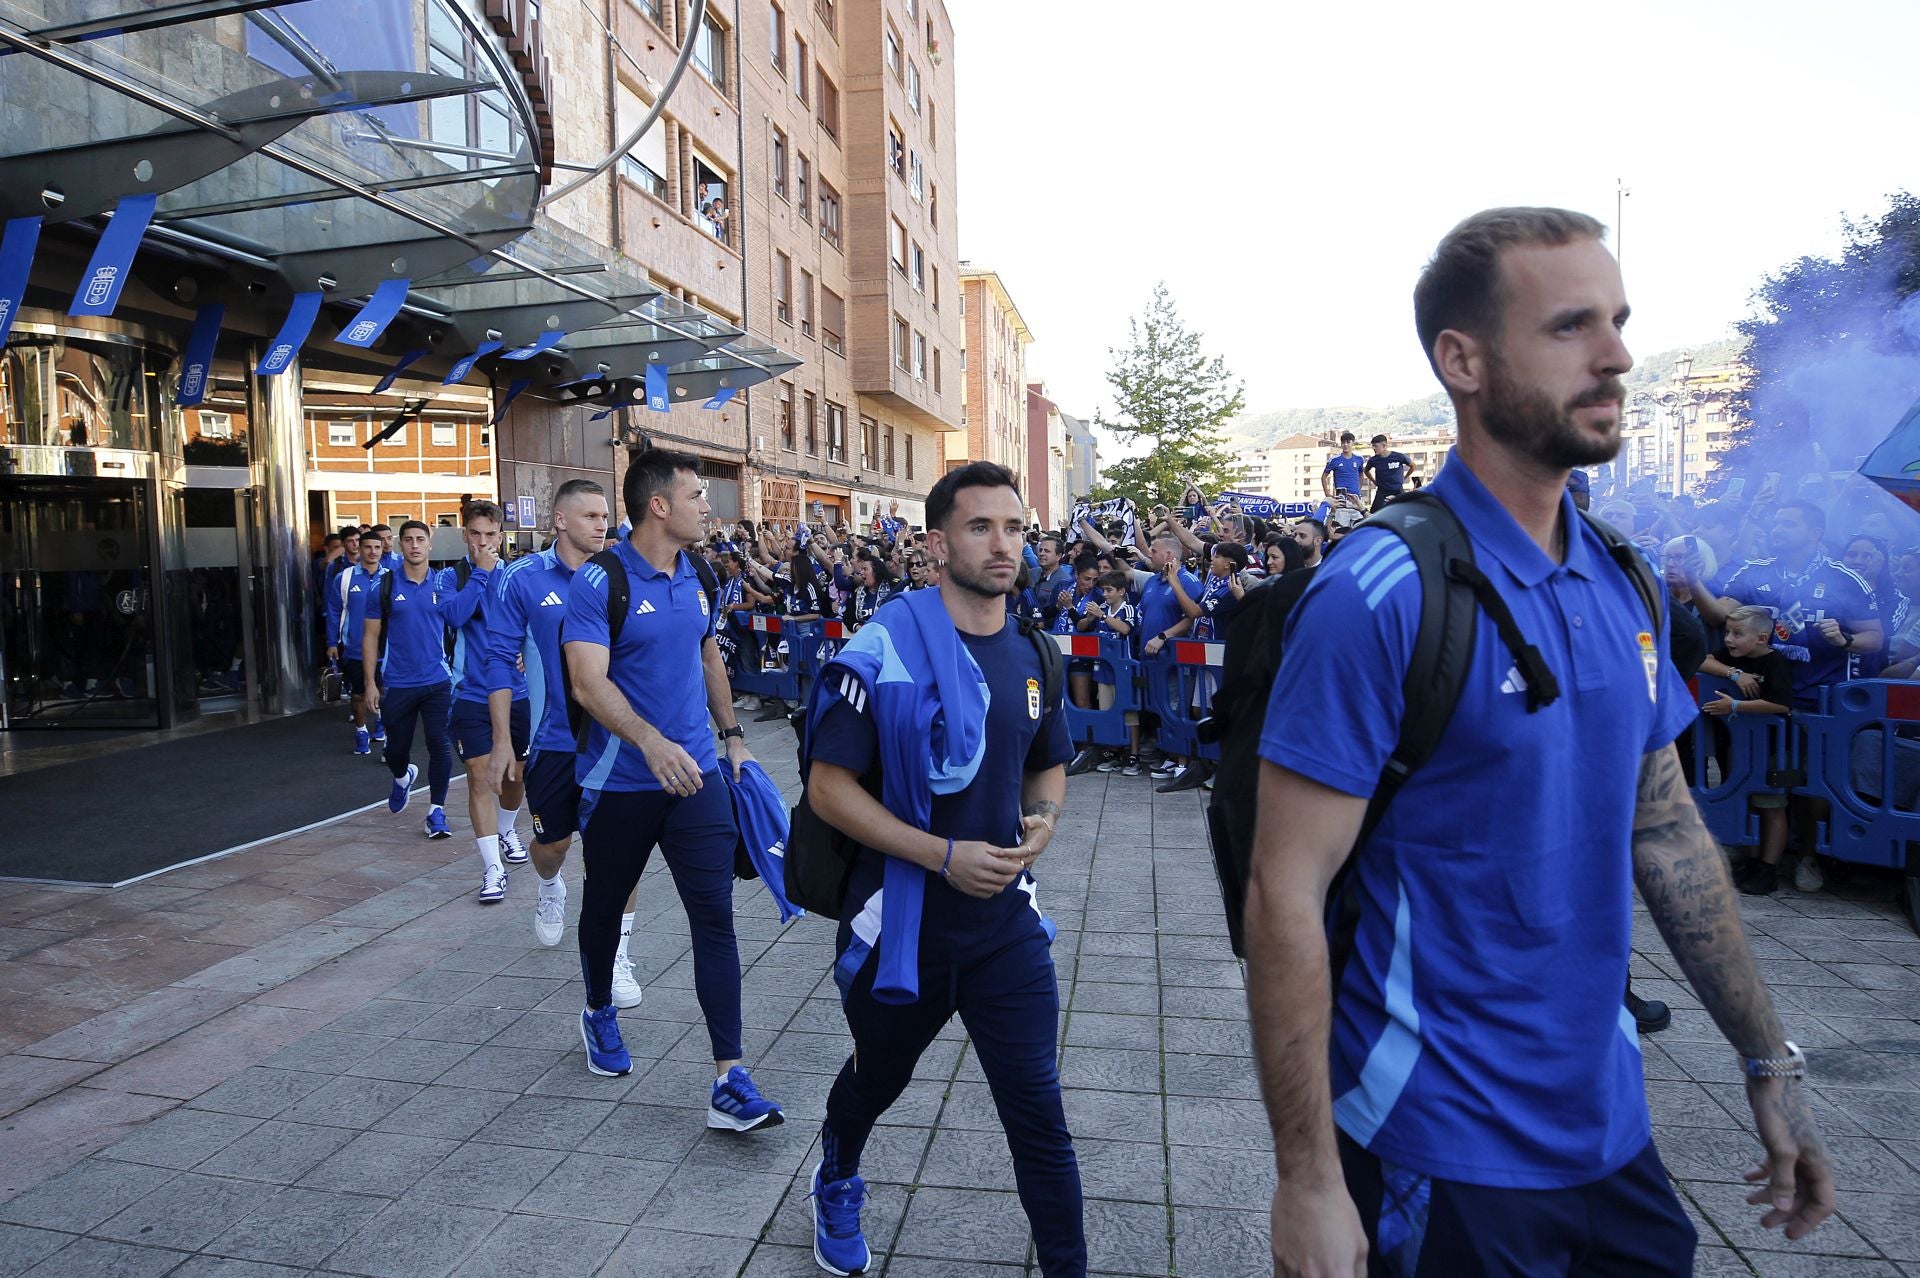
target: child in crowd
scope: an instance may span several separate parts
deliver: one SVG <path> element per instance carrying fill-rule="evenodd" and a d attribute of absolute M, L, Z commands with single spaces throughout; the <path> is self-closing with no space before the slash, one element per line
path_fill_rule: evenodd
<path fill-rule="evenodd" d="M 1741 696 L 1720 692 L 1702 707 L 1706 714 L 1722 720 L 1734 715 L 1789 715 L 1792 701 L 1792 671 L 1786 657 L 1772 648 L 1774 620 L 1766 608 L 1745 605 L 1732 611 L 1727 618 L 1723 645 L 1703 662 L 1701 672 L 1733 680 Z M 1788 795 L 1777 791 L 1753 794 L 1750 802 L 1761 818 L 1761 840 L 1758 857 L 1746 860 L 1735 874 L 1735 884 L 1744 894 L 1769 895 L 1778 886 L 1778 867 L 1786 847 Z M 1716 725 L 1716 737 L 1724 744 L 1730 739 L 1725 728 Z M 1720 751 L 1724 768 L 1726 755 Z"/>
<path fill-rule="evenodd" d="M 1134 655 L 1133 633 L 1137 625 L 1137 609 L 1131 598 L 1132 578 L 1126 570 L 1111 570 L 1100 576 L 1097 582 L 1103 601 L 1089 602 L 1081 629 L 1091 629 L 1101 636 L 1125 639 L 1129 655 Z M 1124 755 L 1110 749 L 1096 768 L 1102 772 L 1118 772 L 1127 776 L 1139 776 L 1142 770 L 1139 755 L 1139 728 L 1136 716 L 1129 715 L 1129 750 Z M 1095 663 L 1096 703 L 1101 710 L 1113 705 L 1116 695 L 1114 670 L 1104 662 Z"/>

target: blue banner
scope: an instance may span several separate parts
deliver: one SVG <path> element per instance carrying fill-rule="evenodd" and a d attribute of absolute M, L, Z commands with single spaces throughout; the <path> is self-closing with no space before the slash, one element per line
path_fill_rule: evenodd
<path fill-rule="evenodd" d="M 1312 516 L 1316 509 L 1316 504 L 1307 502 L 1282 502 L 1268 496 L 1225 490 L 1216 496 L 1214 504 L 1229 503 L 1236 505 L 1245 515 L 1268 520 L 1278 518 L 1297 519 Z"/>
<path fill-rule="evenodd" d="M 563 340 L 566 333 L 554 330 L 546 330 L 541 333 L 533 344 L 507 353 L 502 356 L 502 360 L 524 360 L 529 359 L 550 349 Z"/>
<path fill-rule="evenodd" d="M 670 403 L 668 395 L 668 377 L 666 368 L 657 363 L 646 366 L 645 379 L 646 400 L 648 409 L 657 412 L 670 412 Z"/>
<path fill-rule="evenodd" d="M 4 347 L 23 297 L 42 224 L 42 217 L 34 216 L 8 220 L 0 237 L 0 348 Z"/>
<path fill-rule="evenodd" d="M 477 361 L 502 347 L 503 343 L 490 339 L 482 342 L 475 351 L 459 360 L 443 380 L 443 385 L 453 385 L 463 380 L 471 371 Z"/>
<path fill-rule="evenodd" d="M 342 344 L 368 349 L 377 342 L 405 302 L 410 286 L 409 279 L 387 279 L 380 284 L 354 319 L 342 331 L 337 339 Z"/>
<path fill-rule="evenodd" d="M 404 353 L 375 386 L 371 393 L 380 394 L 388 390 L 401 372 L 429 353 L 425 350 L 414 350 Z"/>
<path fill-rule="evenodd" d="M 722 389 L 702 406 L 707 410 L 716 410 L 727 404 L 736 394 L 737 388 L 727 387 Z"/>
<path fill-rule="evenodd" d="M 322 300 L 322 294 L 317 291 L 296 293 L 286 319 L 256 370 L 257 376 L 276 376 L 286 371 L 306 339 L 317 316 Z"/>
<path fill-rule="evenodd" d="M 612 415 L 615 409 L 607 409 L 592 415 L 588 418 L 589 423 L 598 422 Z"/>
<path fill-rule="evenodd" d="M 136 252 L 154 211 L 157 195 L 149 193 L 122 197 L 89 262 L 68 314 L 106 316 L 115 309 Z"/>
<path fill-rule="evenodd" d="M 533 384 L 533 378 L 520 378 L 511 382 L 492 419 L 491 425 L 498 426 L 503 419 L 511 403 Z"/>
<path fill-rule="evenodd" d="M 224 314 L 224 305 L 215 303 L 202 306 L 197 311 L 194 325 L 187 343 L 175 399 L 176 405 L 186 407 L 197 406 L 203 401 L 210 378 L 210 367 Z"/>

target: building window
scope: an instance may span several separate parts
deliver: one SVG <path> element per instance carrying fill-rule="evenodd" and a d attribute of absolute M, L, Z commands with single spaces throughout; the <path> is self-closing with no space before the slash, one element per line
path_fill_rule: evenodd
<path fill-rule="evenodd" d="M 924 167 L 917 152 L 909 152 L 909 166 L 908 185 L 911 196 L 917 202 L 924 202 Z"/>
<path fill-rule="evenodd" d="M 830 35 L 837 37 L 837 22 L 835 4 L 835 0 L 815 0 L 815 9 L 816 15 Z"/>
<path fill-rule="evenodd" d="M 890 233 L 889 238 L 890 258 L 894 267 L 904 275 L 907 269 L 907 236 L 904 226 L 896 219 L 890 219 Z"/>
<path fill-rule="evenodd" d="M 924 293 L 926 284 L 926 260 L 924 250 L 916 243 L 911 244 L 910 255 L 910 274 L 915 290 Z"/>
<path fill-rule="evenodd" d="M 707 231 L 723 243 L 730 243 L 730 229 L 732 220 L 727 179 L 715 161 L 711 161 L 696 148 L 693 155 L 694 194 L 696 219 Z"/>
<path fill-rule="evenodd" d="M 898 80 L 902 75 L 902 48 L 899 36 L 889 21 L 884 36 L 885 64 L 888 71 Z"/>
<path fill-rule="evenodd" d="M 799 326 L 803 336 L 811 338 L 814 334 L 815 315 L 814 296 L 814 276 L 803 269 L 800 274 L 798 305 L 800 319 Z"/>
<path fill-rule="evenodd" d="M 449 422 L 434 422 L 431 427 L 431 442 L 434 447 L 447 448 L 455 447 L 457 443 L 457 425 Z"/>
<path fill-rule="evenodd" d="M 821 291 L 822 303 L 822 341 L 827 350 L 844 358 L 845 308 L 844 298 L 831 290 L 823 287 Z"/>
<path fill-rule="evenodd" d="M 831 79 L 816 64 L 817 80 L 817 120 L 831 140 L 838 142 L 839 114 L 839 100 L 837 88 Z"/>
<path fill-rule="evenodd" d="M 665 175 L 668 171 L 666 136 L 666 121 L 663 115 L 621 160 L 620 167 L 624 176 L 657 199 L 667 200 L 668 190 Z M 636 92 L 623 82 L 617 85 L 617 130 L 623 138 L 639 125 L 651 106 Z"/>
<path fill-rule="evenodd" d="M 780 321 L 791 324 L 792 264 L 788 254 L 776 252 L 773 275 L 773 288 L 776 316 Z"/>
<path fill-rule="evenodd" d="M 353 446 L 356 442 L 356 432 L 354 424 L 350 422 L 335 422 L 328 425 L 328 442 L 330 446 L 337 447 Z M 209 414 L 202 413 L 200 416 L 202 425 L 202 434 L 206 433 L 205 421 Z"/>
<path fill-rule="evenodd" d="M 788 198 L 788 141 L 786 135 L 776 127 L 771 130 L 772 136 L 771 159 L 771 182 L 774 193 L 783 200 Z"/>
<path fill-rule="evenodd" d="M 769 51 L 772 65 L 784 73 L 784 62 L 786 43 L 785 16 L 778 4 L 769 4 L 770 30 Z"/>
<path fill-rule="evenodd" d="M 794 402 L 794 386 L 789 382 L 780 382 L 778 390 L 778 408 L 779 432 L 782 448 L 788 451 L 795 451 Z"/>
<path fill-rule="evenodd" d="M 709 8 L 695 44 L 691 60 L 696 69 L 725 96 L 727 86 L 726 75 L 726 32 L 715 12 Z"/>
<path fill-rule="evenodd" d="M 914 453 L 914 437 L 909 433 L 904 440 L 904 466 L 905 478 L 910 481 L 915 478 Z"/>
<path fill-rule="evenodd" d="M 803 422 L 806 444 L 806 451 L 811 455 L 817 455 L 819 450 L 818 443 L 818 410 L 816 395 L 811 391 L 803 393 Z"/>
<path fill-rule="evenodd" d="M 406 442 L 407 427 L 403 425 L 383 441 L 383 446 L 404 446 Z M 393 522 L 390 518 L 389 523 Z M 393 525 L 397 528 L 397 524 Z"/>
<path fill-rule="evenodd" d="M 806 41 L 796 35 L 794 42 L 794 88 L 798 99 L 804 104 L 809 103 L 809 94 L 808 47 Z"/>
<path fill-rule="evenodd" d="M 937 111 L 935 102 L 930 96 L 925 104 L 924 115 L 926 123 L 926 136 L 928 149 L 937 151 Z"/>
<path fill-rule="evenodd" d="M 888 423 L 883 430 L 883 466 L 885 474 L 890 476 L 895 474 L 895 434 L 894 427 Z"/>
<path fill-rule="evenodd" d="M 826 414 L 828 437 L 828 460 L 841 463 L 846 462 L 846 411 L 844 406 L 828 401 L 826 405 Z"/>
<path fill-rule="evenodd" d="M 795 159 L 796 169 L 796 197 L 795 206 L 802 221 L 812 221 L 812 197 L 811 164 L 808 158 L 804 154 L 796 153 Z"/>
<path fill-rule="evenodd" d="M 898 124 L 889 119 L 887 134 L 887 164 L 897 176 L 904 180 L 907 172 L 906 161 L 906 147 L 902 133 Z"/>
<path fill-rule="evenodd" d="M 210 439 L 231 439 L 233 435 L 231 415 L 227 413 L 204 411 L 199 411 L 197 415 L 198 433 L 201 438 Z"/>
<path fill-rule="evenodd" d="M 906 77 L 905 84 L 909 108 L 919 115 L 922 108 L 922 96 L 920 75 L 915 64 L 909 59 L 906 64 Z"/>
<path fill-rule="evenodd" d="M 909 20 L 916 20 L 918 16 L 918 0 L 905 0 L 905 13 Z"/>
<path fill-rule="evenodd" d="M 937 185 L 929 182 L 928 189 L 927 206 L 930 225 L 937 229 L 939 224 L 938 219 L 938 198 Z"/>
<path fill-rule="evenodd" d="M 877 420 L 863 415 L 860 420 L 862 429 L 862 469 L 868 471 L 877 471 L 879 467 L 879 426 Z"/>
<path fill-rule="evenodd" d="M 819 183 L 819 225 L 821 237 L 836 249 L 841 249 L 840 208 L 839 194 L 823 179 Z"/>
<path fill-rule="evenodd" d="M 915 331 L 912 336 L 912 374 L 915 380 L 924 381 L 926 377 L 927 353 L 927 343 L 924 334 Z"/>
<path fill-rule="evenodd" d="M 940 277 L 937 265 L 931 267 L 931 287 L 929 296 L 933 309 L 938 310 L 940 303 Z"/>
<path fill-rule="evenodd" d="M 939 347 L 934 347 L 931 353 L 932 387 L 935 393 L 942 393 L 941 361 L 941 353 Z"/>
<path fill-rule="evenodd" d="M 904 371 L 910 369 L 910 329 L 906 321 L 896 316 L 893 323 L 893 353 L 895 366 Z"/>

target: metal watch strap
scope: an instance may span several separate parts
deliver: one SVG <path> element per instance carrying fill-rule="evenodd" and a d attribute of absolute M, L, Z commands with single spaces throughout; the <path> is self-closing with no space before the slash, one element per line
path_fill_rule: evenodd
<path fill-rule="evenodd" d="M 1787 1053 L 1785 1057 L 1760 1058 L 1742 1057 L 1741 1062 L 1743 1071 L 1748 1078 L 1770 1078 L 1805 1079 L 1807 1071 L 1805 1058 L 1800 1048 L 1793 1042 L 1787 1041 L 1785 1045 Z"/>

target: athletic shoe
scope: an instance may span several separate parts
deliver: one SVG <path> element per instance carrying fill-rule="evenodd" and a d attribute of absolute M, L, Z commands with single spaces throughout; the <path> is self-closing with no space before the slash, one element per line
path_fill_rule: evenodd
<path fill-rule="evenodd" d="M 1067 766 L 1066 772 L 1067 776 L 1077 776 L 1093 770 L 1101 758 L 1101 751 L 1094 747 L 1088 747 L 1079 751 Z"/>
<path fill-rule="evenodd" d="M 1628 989 L 1625 999 L 1625 1005 L 1635 1021 L 1639 1033 L 1650 1034 L 1666 1030 L 1671 1025 L 1671 1011 L 1665 1003 L 1657 1000 L 1643 1000 Z"/>
<path fill-rule="evenodd" d="M 1129 754 L 1125 759 L 1120 769 L 1121 775 L 1131 777 L 1139 776 L 1142 772 L 1142 763 L 1137 755 Z"/>
<path fill-rule="evenodd" d="M 785 719 L 789 713 L 789 709 L 783 700 L 776 698 L 767 698 L 763 700 L 762 709 L 755 715 L 754 722 L 769 722 Z"/>
<path fill-rule="evenodd" d="M 616 954 L 613 971 L 611 991 L 614 1006 L 623 1009 L 637 1007 L 643 1001 L 643 990 L 635 978 L 629 958 L 623 954 Z"/>
<path fill-rule="evenodd" d="M 736 1065 L 730 1068 L 726 1076 L 714 1081 L 706 1126 L 712 1128 L 742 1132 L 777 1126 L 784 1121 L 781 1106 L 761 1096 L 744 1066 Z"/>
<path fill-rule="evenodd" d="M 1794 871 L 1794 885 L 1796 890 L 1802 893 L 1812 894 L 1822 890 L 1825 883 L 1824 876 L 1816 857 L 1803 853 L 1799 858 Z"/>
<path fill-rule="evenodd" d="M 390 811 L 397 814 L 405 810 L 410 800 L 410 792 L 418 776 L 418 766 L 410 764 L 403 776 L 393 780 L 388 802 Z"/>
<path fill-rule="evenodd" d="M 451 838 L 451 831 L 444 810 L 435 810 L 429 812 L 423 823 L 425 836 L 432 841 Z"/>
<path fill-rule="evenodd" d="M 1156 787 L 1156 793 L 1171 793 L 1199 788 L 1204 778 L 1198 766 L 1183 765 L 1178 767 L 1168 779 Z"/>
<path fill-rule="evenodd" d="M 388 740 L 384 725 L 383 718 L 377 716 L 372 731 L 372 740 L 379 743 L 384 743 Z"/>
<path fill-rule="evenodd" d="M 362 727 L 355 730 L 355 742 L 353 754 L 360 756 L 371 755 L 370 735 L 367 729 Z"/>
<path fill-rule="evenodd" d="M 1112 773 L 1120 770 L 1122 766 L 1122 758 L 1116 751 L 1106 751 L 1095 766 L 1096 771 L 1102 773 Z"/>
<path fill-rule="evenodd" d="M 581 1035 L 586 1048 L 588 1068 L 592 1074 L 608 1077 L 626 1076 L 632 1069 L 632 1061 L 619 1032 L 616 1009 L 610 1005 L 599 1010 L 585 1009 L 581 1016 Z"/>
<path fill-rule="evenodd" d="M 489 867 L 483 871 L 483 883 L 478 895 L 479 902 L 484 905 L 499 903 L 504 897 L 510 875 L 504 868 L 496 869 Z"/>
<path fill-rule="evenodd" d="M 552 947 L 558 944 L 564 932 L 567 894 L 564 880 L 557 876 L 552 882 L 552 891 L 544 883 L 537 897 L 534 915 L 534 930 L 536 937 L 543 946 Z"/>
<path fill-rule="evenodd" d="M 832 1274 L 844 1276 L 863 1272 L 871 1265 L 871 1257 L 860 1228 L 860 1213 L 865 1201 L 866 1189 L 863 1179 L 857 1175 L 839 1181 L 823 1182 L 821 1178 L 822 1163 L 815 1166 L 810 1194 L 814 1220 L 814 1257 L 820 1268 Z"/>
<path fill-rule="evenodd" d="M 1183 766 L 1175 763 L 1171 758 L 1163 756 L 1159 762 L 1153 766 L 1149 774 L 1153 780 L 1167 780 L 1177 776 Z"/>
<path fill-rule="evenodd" d="M 529 854 L 516 830 L 510 827 L 501 830 L 499 834 L 499 843 L 503 861 L 509 865 L 524 865 L 529 859 Z"/>
<path fill-rule="evenodd" d="M 1760 896 L 1769 895 L 1778 889 L 1777 867 L 1755 859 L 1749 861 L 1741 874 L 1736 877 L 1736 885 L 1742 894 Z"/>

